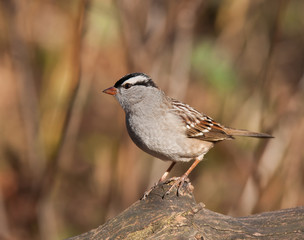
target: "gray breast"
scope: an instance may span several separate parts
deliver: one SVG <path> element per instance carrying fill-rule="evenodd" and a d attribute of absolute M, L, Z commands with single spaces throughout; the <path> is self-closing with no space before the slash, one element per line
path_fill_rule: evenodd
<path fill-rule="evenodd" d="M 194 156 L 189 151 L 191 147 L 191 141 L 185 134 L 186 129 L 182 122 L 176 115 L 166 112 L 162 112 L 155 114 L 140 112 L 142 113 L 134 113 L 130 115 L 126 114 L 126 124 L 128 132 L 135 144 L 144 151 L 154 156 L 163 160 L 182 161 L 190 161 Z"/>

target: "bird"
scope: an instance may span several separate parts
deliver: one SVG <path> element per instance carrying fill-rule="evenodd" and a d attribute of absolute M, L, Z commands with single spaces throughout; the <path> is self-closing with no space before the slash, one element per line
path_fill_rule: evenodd
<path fill-rule="evenodd" d="M 205 114 L 198 111 L 189 105 L 168 96 L 155 84 L 151 77 L 143 73 L 137 72 L 125 75 L 112 86 L 102 91 L 104 93 L 115 96 L 125 113 L 125 121 L 127 130 L 130 137 L 137 146 L 145 152 L 159 159 L 172 162 L 169 167 L 159 180 L 158 184 L 165 181 L 169 173 L 177 162 L 185 162 L 194 161 L 188 170 L 180 177 L 176 178 L 172 187 L 164 194 L 168 194 L 172 190 L 174 186 L 177 187 L 177 194 L 180 194 L 180 189 L 192 171 L 203 159 L 206 153 L 217 143 L 224 140 L 234 139 L 235 136 L 239 136 L 261 138 L 273 138 L 270 134 L 254 132 L 224 126 Z M 145 197 L 149 194 L 149 190 L 145 195 Z"/>

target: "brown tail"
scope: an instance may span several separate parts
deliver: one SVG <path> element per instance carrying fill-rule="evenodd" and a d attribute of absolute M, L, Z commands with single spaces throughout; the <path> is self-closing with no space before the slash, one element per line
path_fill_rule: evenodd
<path fill-rule="evenodd" d="M 272 138 L 274 137 L 270 135 L 265 133 L 261 133 L 253 132 L 245 130 L 229 128 L 225 128 L 225 132 L 229 135 L 234 136 L 243 136 L 248 137 L 265 138 Z"/>

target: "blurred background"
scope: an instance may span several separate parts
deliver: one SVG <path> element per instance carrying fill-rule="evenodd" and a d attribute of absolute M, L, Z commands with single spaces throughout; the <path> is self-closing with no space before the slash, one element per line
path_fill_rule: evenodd
<path fill-rule="evenodd" d="M 159 178 L 170 164 L 151 157 L 141 151 L 131 141 L 124 126 L 124 113 L 115 98 L 102 93 L 103 89 L 111 86 L 123 75 L 133 72 L 143 72 L 151 76 L 167 94 L 189 104 L 227 126 L 270 133 L 276 138 L 269 140 L 240 138 L 220 143 L 210 151 L 190 176 L 197 202 L 204 202 L 208 209 L 232 216 L 240 216 L 304 205 L 304 107 L 304 0 L 241 0 L 190 0 L 169 1 L 111 0 L 36 0 L 30 1 L 12 0 L 0 2 L 0 234 L 0 239 L 62 239 L 82 233 L 103 224 L 106 220 L 115 216 L 140 198 Z M 181 176 L 191 163 L 177 164 L 170 176 Z"/>

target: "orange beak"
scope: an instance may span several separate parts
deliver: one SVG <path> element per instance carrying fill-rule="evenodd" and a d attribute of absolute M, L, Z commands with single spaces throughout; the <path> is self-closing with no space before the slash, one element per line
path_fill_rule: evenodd
<path fill-rule="evenodd" d="M 104 93 L 112 95 L 116 95 L 117 93 L 117 88 L 113 87 L 109 87 L 111 88 L 108 88 L 102 91 L 104 92 Z"/>

